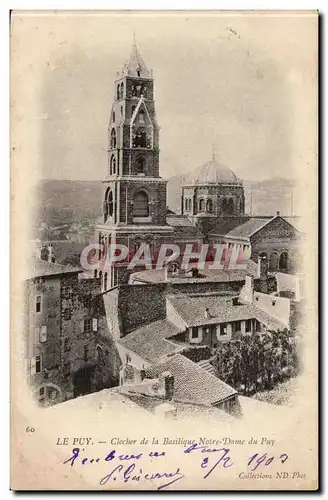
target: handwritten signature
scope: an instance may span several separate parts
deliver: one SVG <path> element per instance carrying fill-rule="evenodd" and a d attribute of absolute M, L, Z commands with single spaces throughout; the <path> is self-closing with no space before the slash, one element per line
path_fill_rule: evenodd
<path fill-rule="evenodd" d="M 84 466 L 101 462 L 115 462 L 115 467 L 100 479 L 99 483 L 101 486 L 105 485 L 110 481 L 114 482 L 118 480 L 128 483 L 129 482 L 134 483 L 142 480 L 153 481 L 163 480 L 159 486 L 157 486 L 157 490 L 162 490 L 184 478 L 185 474 L 181 470 L 179 466 L 172 470 L 163 470 L 163 467 L 156 467 L 154 472 L 144 471 L 139 461 L 143 456 L 152 459 L 159 459 L 167 454 L 166 452 L 153 450 L 148 453 L 125 454 L 114 449 L 108 452 L 105 457 L 90 458 L 82 455 L 80 448 L 73 448 L 71 457 L 66 460 L 62 463 L 72 466 L 79 463 Z M 184 455 L 188 455 L 193 454 L 200 457 L 200 469 L 206 471 L 202 479 L 207 479 L 214 471 L 219 468 L 223 470 L 234 466 L 234 462 L 231 455 L 231 449 L 227 448 L 209 448 L 206 446 L 193 444 L 183 450 Z M 268 455 L 268 453 L 257 453 L 247 458 L 247 466 L 251 471 L 255 471 L 258 467 L 269 467 L 274 461 L 283 464 L 289 459 L 288 454 L 284 453 L 276 456 Z"/>

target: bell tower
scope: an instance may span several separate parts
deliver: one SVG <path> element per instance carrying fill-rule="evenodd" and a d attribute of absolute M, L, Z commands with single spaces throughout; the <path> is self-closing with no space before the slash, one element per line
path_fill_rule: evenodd
<path fill-rule="evenodd" d="M 114 99 L 111 110 L 108 131 L 108 162 L 107 169 L 103 182 L 102 222 L 97 224 L 96 231 L 97 241 L 105 245 L 105 251 L 109 244 L 116 243 L 127 245 L 130 250 L 145 241 L 151 241 L 155 246 L 173 234 L 173 230 L 166 222 L 166 181 L 159 176 L 159 127 L 157 123 L 155 110 L 153 73 L 146 66 L 134 41 L 129 62 L 118 70 L 114 84 Z M 121 278 L 107 279 L 107 283 L 113 286 L 128 279 L 128 274 L 120 270 Z M 111 270 L 115 274 L 117 269 Z"/>

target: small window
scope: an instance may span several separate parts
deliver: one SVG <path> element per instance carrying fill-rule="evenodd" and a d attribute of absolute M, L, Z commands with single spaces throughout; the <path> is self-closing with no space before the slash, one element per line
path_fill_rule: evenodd
<path fill-rule="evenodd" d="M 198 327 L 192 327 L 192 333 L 191 338 L 194 339 L 198 338 Z"/>
<path fill-rule="evenodd" d="M 121 117 L 123 117 L 123 106 L 120 107 Z"/>
<path fill-rule="evenodd" d="M 222 323 L 221 325 L 220 323 L 220 334 L 221 336 L 226 335 L 227 335 L 227 325 L 226 323 Z"/>
<path fill-rule="evenodd" d="M 259 297 L 257 295 L 255 298 L 256 301 L 259 301 Z"/>
<path fill-rule="evenodd" d="M 67 308 L 64 311 L 64 319 L 65 321 L 69 321 L 70 320 L 72 315 L 71 313 L 71 309 Z"/>
<path fill-rule="evenodd" d="M 232 329 L 234 333 L 242 331 L 241 330 L 241 321 L 237 321 L 232 323 Z"/>
<path fill-rule="evenodd" d="M 92 319 L 85 319 L 84 322 L 84 332 L 87 333 L 91 332 L 92 330 Z"/>
<path fill-rule="evenodd" d="M 71 288 L 67 286 L 64 286 L 62 292 L 63 297 L 68 298 L 72 297 L 71 296 Z"/>
<path fill-rule="evenodd" d="M 40 330 L 40 334 L 39 338 L 41 343 L 46 342 L 47 340 L 47 326 L 42 326 Z"/>
<path fill-rule="evenodd" d="M 36 313 L 40 313 L 41 311 L 41 296 L 39 295 L 40 296 L 36 296 Z"/>
<path fill-rule="evenodd" d="M 41 371 L 41 355 L 37 355 L 35 359 L 35 371 L 36 373 L 40 373 Z"/>
<path fill-rule="evenodd" d="M 276 304 L 276 300 L 272 300 L 272 306 L 275 306 Z"/>
<path fill-rule="evenodd" d="M 253 320 L 250 319 L 246 320 L 245 331 L 247 332 L 251 332 L 252 328 L 252 321 Z"/>

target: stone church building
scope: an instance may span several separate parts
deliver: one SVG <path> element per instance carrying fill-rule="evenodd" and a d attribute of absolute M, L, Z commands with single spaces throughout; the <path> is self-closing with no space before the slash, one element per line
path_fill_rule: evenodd
<path fill-rule="evenodd" d="M 127 246 L 130 252 L 123 264 L 102 268 L 97 275 L 102 281 L 102 289 L 106 290 L 120 283 L 128 283 L 131 271 L 126 268 L 130 258 L 144 242 L 149 244 L 154 263 L 162 243 L 176 243 L 183 250 L 186 244 L 192 243 L 195 253 L 203 242 L 213 244 L 218 242 L 233 243 L 249 246 L 256 241 L 256 251 L 252 251 L 252 257 L 256 262 L 261 252 L 266 259 L 270 270 L 288 272 L 296 270 L 297 248 L 301 233 L 283 218 L 280 224 L 274 223 L 270 226 L 273 217 L 251 217 L 245 213 L 245 200 L 243 183 L 231 169 L 216 160 L 214 153 L 212 159 L 189 174 L 182 187 L 181 198 L 181 215 L 168 213 L 166 197 L 166 181 L 160 176 L 159 167 L 160 152 L 159 141 L 159 126 L 156 119 L 153 72 L 147 68 L 135 43 L 129 61 L 118 71 L 113 90 L 114 97 L 108 126 L 108 166 L 103 182 L 103 215 L 96 227 L 96 240 L 103 248 L 99 255 L 100 259 L 106 255 L 109 245 L 117 243 Z M 253 233 L 265 224 L 267 230 Z M 265 244 L 261 246 L 261 235 L 265 235 Z"/>

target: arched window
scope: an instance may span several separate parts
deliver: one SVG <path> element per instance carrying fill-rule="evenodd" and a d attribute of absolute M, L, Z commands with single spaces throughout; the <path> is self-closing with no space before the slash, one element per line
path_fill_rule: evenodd
<path fill-rule="evenodd" d="M 278 270 L 278 257 L 277 253 L 273 252 L 270 257 L 269 268 L 271 271 L 275 271 Z"/>
<path fill-rule="evenodd" d="M 139 114 L 139 120 L 138 120 L 140 124 L 145 124 L 145 113 L 142 109 Z"/>
<path fill-rule="evenodd" d="M 136 71 L 137 71 L 137 76 L 140 77 L 141 75 L 140 68 L 138 67 Z"/>
<path fill-rule="evenodd" d="M 207 212 L 212 212 L 213 210 L 213 203 L 211 199 L 208 199 L 206 203 L 206 208 Z"/>
<path fill-rule="evenodd" d="M 192 201 L 190 198 L 188 201 L 188 208 L 190 212 L 192 209 Z"/>
<path fill-rule="evenodd" d="M 123 106 L 120 107 L 121 117 L 123 117 Z"/>
<path fill-rule="evenodd" d="M 147 146 L 147 136 L 145 128 L 141 127 L 138 127 L 133 138 L 133 147 L 138 148 L 138 147 L 142 148 L 146 148 Z"/>
<path fill-rule="evenodd" d="M 200 212 L 204 212 L 205 210 L 205 201 L 204 199 L 200 199 L 199 202 L 199 210 Z"/>
<path fill-rule="evenodd" d="M 115 111 L 113 111 L 112 116 L 112 122 L 115 123 Z"/>
<path fill-rule="evenodd" d="M 189 201 L 186 197 L 185 202 L 185 210 L 188 211 L 189 209 Z"/>
<path fill-rule="evenodd" d="M 111 132 L 110 147 L 113 148 L 111 149 L 116 148 L 116 132 L 114 128 L 113 128 Z"/>
<path fill-rule="evenodd" d="M 133 216 L 136 217 L 148 217 L 149 215 L 149 201 L 147 193 L 144 191 L 139 191 L 134 195 L 133 204 Z"/>
<path fill-rule="evenodd" d="M 230 213 L 230 215 L 234 213 L 234 202 L 233 198 L 229 198 L 227 205 L 227 211 L 229 215 Z"/>
<path fill-rule="evenodd" d="M 108 217 L 113 215 L 113 193 L 111 189 L 109 188 L 107 188 L 105 196 L 104 209 L 105 221 L 106 221 Z"/>
<path fill-rule="evenodd" d="M 104 274 L 104 291 L 108 290 L 107 289 L 107 283 L 108 275 L 106 271 Z"/>
<path fill-rule="evenodd" d="M 123 99 L 124 93 L 124 86 L 123 82 L 121 82 L 120 89 L 120 99 Z"/>
<path fill-rule="evenodd" d="M 282 271 L 286 271 L 288 268 L 288 252 L 282 252 L 279 259 L 279 269 Z"/>
<path fill-rule="evenodd" d="M 118 83 L 117 88 L 117 95 L 116 93 L 117 100 L 120 100 L 120 86 Z"/>
<path fill-rule="evenodd" d="M 115 155 L 112 155 L 110 161 L 110 175 L 112 175 L 116 173 L 116 159 Z"/>
<path fill-rule="evenodd" d="M 102 273 L 103 275 L 102 271 L 99 271 L 99 275 L 100 281 L 102 278 Z"/>
<path fill-rule="evenodd" d="M 137 174 L 141 174 L 145 172 L 145 159 L 141 157 L 137 159 Z"/>

